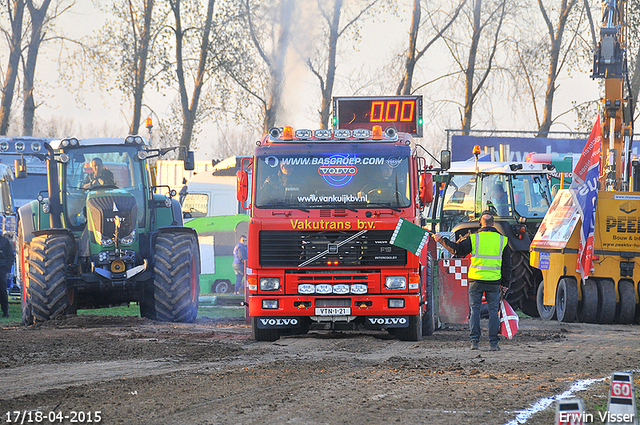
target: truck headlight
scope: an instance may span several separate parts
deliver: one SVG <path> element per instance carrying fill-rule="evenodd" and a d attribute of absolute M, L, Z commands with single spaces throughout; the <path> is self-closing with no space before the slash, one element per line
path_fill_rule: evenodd
<path fill-rule="evenodd" d="M 368 289 L 368 286 L 365 284 L 355 284 L 351 285 L 351 293 L 356 294 L 366 294 Z"/>
<path fill-rule="evenodd" d="M 278 309 L 278 301 L 277 299 L 275 300 L 262 300 L 262 308 L 265 309 Z"/>
<path fill-rule="evenodd" d="M 279 289 L 280 287 L 280 278 L 274 277 L 262 277 L 264 278 L 260 278 L 260 284 L 259 282 L 260 290 L 267 291 L 275 291 Z"/>
<path fill-rule="evenodd" d="M 315 293 L 315 286 L 312 284 L 299 284 L 298 287 L 298 293 L 303 294 L 311 294 Z"/>
<path fill-rule="evenodd" d="M 385 283 L 385 287 L 390 290 L 402 290 L 406 289 L 406 278 L 403 276 L 387 276 L 386 279 Z"/>

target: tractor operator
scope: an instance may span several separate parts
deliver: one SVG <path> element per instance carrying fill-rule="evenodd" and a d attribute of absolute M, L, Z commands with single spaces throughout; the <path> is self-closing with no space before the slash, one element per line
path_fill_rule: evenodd
<path fill-rule="evenodd" d="M 84 189 L 88 189 L 95 186 L 114 186 L 115 184 L 114 176 L 112 172 L 104 167 L 102 160 L 97 157 L 92 160 L 91 165 L 93 172 L 87 175 L 84 182 L 83 187 Z"/>
<path fill-rule="evenodd" d="M 471 254 L 470 264 L 468 273 L 469 283 L 469 304 L 471 309 L 470 324 L 471 350 L 478 350 L 481 335 L 480 322 L 480 312 L 483 293 L 487 301 L 489 313 L 489 339 L 491 351 L 499 351 L 499 335 L 500 321 L 498 312 L 501 292 L 507 292 L 511 279 L 511 251 L 508 245 L 508 238 L 500 234 L 494 226 L 494 218 L 490 213 L 484 212 L 480 220 L 481 228 L 475 233 L 457 243 L 452 242 L 438 234 L 434 234 L 434 239 L 459 258 Z"/>

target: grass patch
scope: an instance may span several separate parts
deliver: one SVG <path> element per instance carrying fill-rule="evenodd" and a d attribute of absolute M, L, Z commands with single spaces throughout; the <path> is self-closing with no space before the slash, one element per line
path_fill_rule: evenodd
<path fill-rule="evenodd" d="M 198 317 L 204 317 L 216 319 L 241 319 L 245 317 L 245 307 L 236 306 L 212 306 L 200 305 L 198 311 Z M 77 315 L 131 316 L 140 316 L 139 306 L 135 303 L 132 303 L 128 306 L 122 306 L 107 308 L 79 310 Z M 0 325 L 17 324 L 22 324 L 21 309 L 20 303 L 9 302 L 9 318 L 0 318 Z"/>

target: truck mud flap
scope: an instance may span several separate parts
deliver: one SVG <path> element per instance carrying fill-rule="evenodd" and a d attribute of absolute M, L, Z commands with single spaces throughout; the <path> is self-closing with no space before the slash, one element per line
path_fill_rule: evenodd
<path fill-rule="evenodd" d="M 364 323 L 364 327 L 368 329 L 375 329 L 377 330 L 387 328 L 405 328 L 409 326 L 409 316 L 399 316 L 387 317 L 389 316 L 377 317 L 373 316 L 371 317 L 366 317 Z"/>
<path fill-rule="evenodd" d="M 257 317 L 256 320 L 257 327 L 260 329 L 296 329 L 301 327 L 302 320 L 297 317 Z"/>

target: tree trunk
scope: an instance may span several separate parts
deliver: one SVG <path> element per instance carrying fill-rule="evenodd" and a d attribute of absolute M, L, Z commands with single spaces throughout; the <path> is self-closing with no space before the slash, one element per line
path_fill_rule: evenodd
<path fill-rule="evenodd" d="M 22 24 L 25 4 L 23 0 L 16 0 L 12 2 L 7 2 L 7 6 L 11 27 L 11 37 L 9 41 L 9 59 L 5 76 L 4 85 L 2 89 L 2 98 L 0 102 L 0 135 L 6 135 L 8 130 L 10 114 L 12 105 L 19 65 L 21 51 L 22 33 Z"/>
<path fill-rule="evenodd" d="M 396 91 L 397 95 L 411 95 L 412 82 L 416 61 L 417 37 L 418 39 L 419 28 L 421 17 L 421 11 L 420 0 L 414 0 L 411 27 L 409 36 L 410 40 L 409 44 L 407 57 L 405 63 L 405 70 L 403 78 Z"/>
<path fill-rule="evenodd" d="M 336 0 L 334 4 L 333 17 L 330 27 L 329 50 L 326 83 L 322 89 L 322 98 L 320 118 L 320 122 L 321 128 L 325 129 L 329 128 L 330 113 L 332 100 L 333 88 L 335 80 L 336 65 L 337 45 L 339 34 L 339 24 L 342 5 L 342 0 Z"/>
<path fill-rule="evenodd" d="M 562 1 L 561 11 L 556 31 L 554 35 L 553 28 L 544 10 L 541 0 L 538 0 L 539 4 L 545 19 L 549 28 L 549 34 L 551 41 L 550 62 L 548 70 L 547 86 L 545 96 L 545 104 L 542 122 L 538 130 L 537 137 L 547 137 L 552 123 L 552 110 L 555 92 L 555 82 L 557 78 L 563 34 L 569 14 L 575 0 L 570 0 L 567 5 L 567 0 Z"/>
<path fill-rule="evenodd" d="M 475 0 L 474 4 L 473 19 L 474 24 L 472 40 L 469 52 L 469 56 L 465 73 L 466 80 L 465 87 L 465 94 L 464 113 L 462 125 L 463 134 L 467 135 L 471 127 L 471 123 L 473 114 L 473 107 L 475 98 L 474 89 L 474 81 L 476 60 L 481 33 L 481 27 L 480 22 L 481 14 L 482 0 Z"/>
<path fill-rule="evenodd" d="M 145 83 L 146 69 L 151 33 L 151 21 L 154 3 L 154 0 L 145 0 L 144 11 L 144 24 L 143 33 L 139 35 L 140 43 L 134 59 L 135 75 L 133 94 L 133 115 L 129 131 L 130 134 L 138 134 L 141 118 L 141 113 Z M 131 23 L 134 30 L 134 38 L 135 36 L 135 16 L 131 12 Z M 130 1 L 130 9 L 133 8 Z"/>
<path fill-rule="evenodd" d="M 26 64 L 24 70 L 23 95 L 24 102 L 23 111 L 23 135 L 28 136 L 33 136 L 34 119 L 36 107 L 34 97 L 34 87 L 35 71 L 39 49 L 44 37 L 43 29 L 46 16 L 51 0 L 45 0 L 42 4 L 40 8 L 35 7 L 32 0 L 27 0 L 27 4 L 31 19 L 31 37 L 28 48 Z"/>

